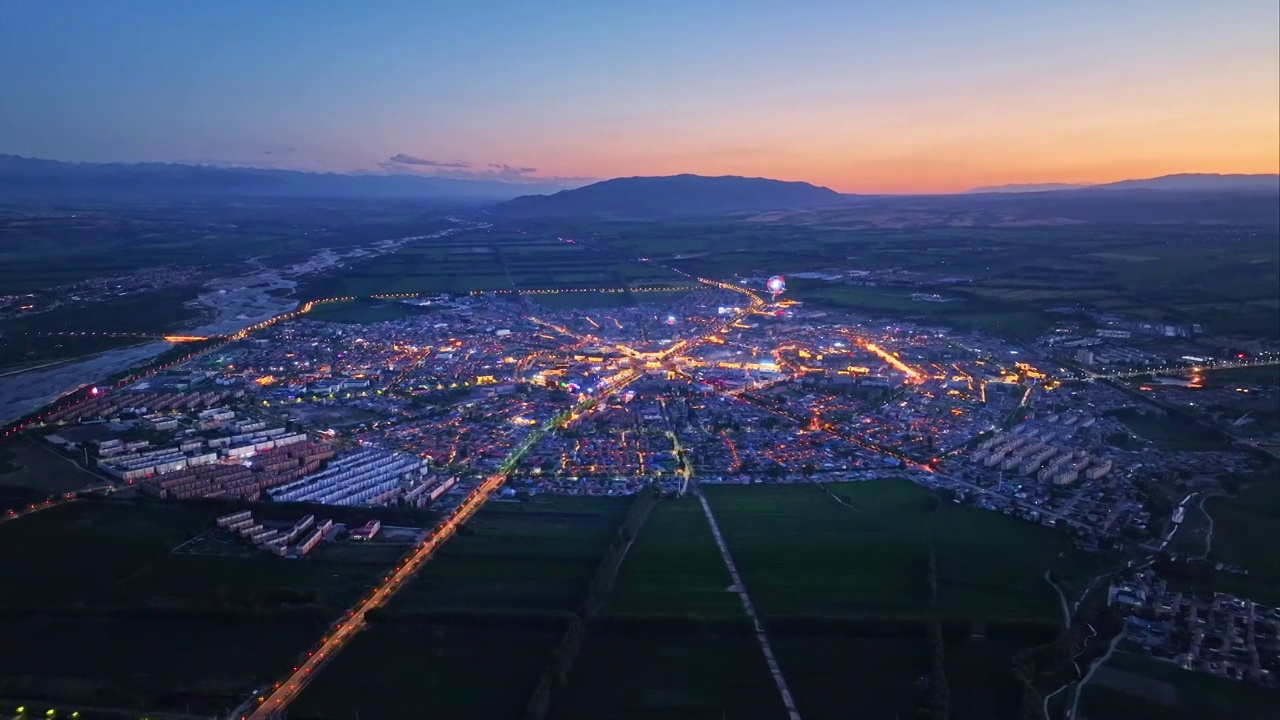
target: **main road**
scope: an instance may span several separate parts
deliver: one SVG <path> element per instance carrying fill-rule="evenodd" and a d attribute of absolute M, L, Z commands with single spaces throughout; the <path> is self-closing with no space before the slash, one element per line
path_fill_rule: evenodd
<path fill-rule="evenodd" d="M 299 694 L 322 664 L 345 645 L 354 635 L 366 626 L 366 613 L 388 601 L 434 552 L 456 532 L 457 528 L 473 515 L 506 479 L 506 473 L 497 473 L 486 478 L 413 553 L 368 596 L 322 640 L 320 647 L 310 653 L 308 658 L 285 680 L 277 685 L 269 694 L 257 698 L 257 708 L 243 717 L 249 720 L 266 720 L 282 710 Z"/>
<path fill-rule="evenodd" d="M 522 456 L 552 429 L 572 422 L 590 406 L 639 377 L 639 372 L 625 371 L 610 379 L 596 397 L 564 413 L 554 422 L 529 435 L 508 457 L 497 472 L 489 476 L 466 497 L 410 555 L 321 640 L 321 644 L 284 680 L 276 684 L 268 694 L 256 696 L 249 704 L 250 710 L 237 710 L 232 716 L 247 720 L 268 720 L 276 717 L 297 697 L 326 661 L 339 651 L 361 630 L 367 625 L 366 614 L 390 600 L 421 567 L 488 499 L 505 481 Z"/>

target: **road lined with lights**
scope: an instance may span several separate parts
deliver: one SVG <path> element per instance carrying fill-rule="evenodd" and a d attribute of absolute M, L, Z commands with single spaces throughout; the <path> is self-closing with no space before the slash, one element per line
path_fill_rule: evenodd
<path fill-rule="evenodd" d="M 415 550 L 363 600 L 321 640 L 319 647 L 309 653 L 307 659 L 284 680 L 276 684 L 270 694 L 256 697 L 258 707 L 242 717 L 246 720 L 267 720 L 274 717 L 299 695 L 321 667 L 347 644 L 353 636 L 367 625 L 366 613 L 388 602 L 457 530 L 480 509 L 493 493 L 502 485 L 524 455 L 551 431 L 572 423 L 610 394 L 621 389 L 642 375 L 638 371 L 626 370 L 607 380 L 599 394 L 564 412 L 552 422 L 532 433 L 508 455 L 497 472 L 485 478 Z"/>
<path fill-rule="evenodd" d="M 496 473 L 486 478 L 415 551 L 364 600 L 322 640 L 322 644 L 285 680 L 278 684 L 270 695 L 258 697 L 259 707 L 246 716 L 250 720 L 265 720 L 281 710 L 299 694 L 322 664 L 345 646 L 352 636 L 367 625 L 366 613 L 384 604 L 402 587 L 405 580 L 410 579 L 444 542 L 453 536 L 459 526 L 471 517 L 506 479 L 506 473 Z"/>

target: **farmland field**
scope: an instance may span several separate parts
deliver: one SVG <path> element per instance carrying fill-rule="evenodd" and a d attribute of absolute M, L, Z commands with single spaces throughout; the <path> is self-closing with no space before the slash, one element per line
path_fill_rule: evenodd
<path fill-rule="evenodd" d="M 581 599 L 605 549 L 612 539 L 631 500 L 626 497 L 592 497 L 536 496 L 526 503 L 489 503 L 455 536 L 393 600 L 390 607 L 399 610 L 501 609 L 531 611 L 572 611 Z"/>
<path fill-rule="evenodd" d="M 928 645 L 924 637 L 865 637 L 809 635 L 789 635 L 772 633 L 771 641 L 801 716 L 818 718 L 841 717 L 856 709 L 858 717 L 876 718 L 915 717 L 917 701 L 915 680 L 929 670 Z"/>
<path fill-rule="evenodd" d="M 731 581 L 699 503 L 692 498 L 661 502 L 648 519 L 622 567 L 610 600 L 609 610 L 616 613 L 740 617 L 743 612 L 739 598 L 729 590 Z"/>
<path fill-rule="evenodd" d="M 1211 550 L 1212 557 L 1249 569 L 1249 575 L 1219 574 L 1215 581 L 1215 589 L 1240 595 L 1270 605 L 1280 605 L 1280 561 L 1273 549 L 1274 539 L 1280 535 L 1280 472 L 1274 468 L 1261 474 L 1237 497 L 1212 497 L 1203 505 L 1215 523 Z"/>
<path fill-rule="evenodd" d="M 348 302 L 338 302 L 318 304 L 305 316 L 308 320 L 355 324 L 368 324 L 414 317 L 431 312 L 430 308 L 409 305 L 392 300 L 382 300 L 367 298 L 359 298 Z"/>
<path fill-rule="evenodd" d="M 242 558 L 208 557 L 171 553 L 176 546 L 212 526 L 218 511 L 211 507 L 146 501 L 81 500 L 0 525 L 0 556 L 5 557 L 7 593 L 0 600 L 0 614 L 11 620 L 0 639 L 0 695 L 139 710 L 188 709 L 219 713 L 239 703 L 250 688 L 287 670 L 332 620 L 383 572 L 382 565 L 281 559 L 264 556 Z"/>
<path fill-rule="evenodd" d="M 985 637 L 954 639 L 946 643 L 944 660 L 950 694 L 951 719 L 956 720 L 984 720 L 1016 717 L 1021 700 L 1021 688 L 1012 672 L 1012 658 L 1019 652 L 1038 643 L 1007 638 Z"/>
<path fill-rule="evenodd" d="M 555 705 L 550 717 L 554 720 L 586 720 L 620 718 L 659 718 L 674 720 L 718 720 L 722 717 L 749 720 L 780 720 L 787 717 L 753 634 L 738 632 L 723 636 L 707 634 L 665 634 L 593 630 L 587 637 L 565 693 Z"/>
<path fill-rule="evenodd" d="M 789 296 L 857 308 L 890 317 L 924 315 L 937 322 L 1019 335 L 1033 334 L 1047 325 L 1043 310 L 1058 304 L 1077 304 L 1175 322 L 1201 322 L 1216 331 L 1277 336 L 1280 331 L 1280 308 L 1274 304 L 1275 287 L 1280 278 L 1280 246 L 1273 228 L 1124 226 L 932 227 L 923 215 L 891 219 L 853 208 L 835 208 L 764 215 L 744 220 L 644 222 L 630 221 L 594 222 L 549 221 L 539 230 L 545 234 L 573 233 L 584 245 L 622 257 L 645 256 L 697 276 L 726 278 L 736 274 L 760 277 L 803 270 L 904 269 L 924 274 L 919 283 L 879 287 L 833 286 L 834 297 L 806 296 L 806 282 L 793 282 Z M 967 302 L 936 304 L 910 301 L 912 288 L 960 298 Z M 928 287 L 929 278 L 960 278 L 960 282 Z"/>
<path fill-rule="evenodd" d="M 608 251 L 593 251 L 583 246 L 561 242 L 552 237 L 516 232 L 483 230 L 407 243 L 397 253 L 354 262 L 347 266 L 311 279 L 300 289 L 300 295 L 309 298 L 351 295 L 360 296 L 382 293 L 462 293 L 474 291 L 622 287 L 628 283 L 619 268 L 632 260 Z"/>
<path fill-rule="evenodd" d="M 1173 451 L 1179 450 L 1191 451 L 1221 450 L 1229 447 L 1220 435 L 1185 420 L 1156 413 L 1146 413 L 1130 410 L 1115 413 L 1131 432 L 1152 442 L 1162 449 Z"/>
<path fill-rule="evenodd" d="M 536 496 L 524 502 L 490 502 L 457 533 L 390 602 L 382 620 L 370 618 L 371 626 L 310 685 L 291 717 L 351 720 L 357 717 L 418 717 L 429 707 L 428 717 L 518 719 L 567 621 L 578 605 L 633 498 Z"/>
<path fill-rule="evenodd" d="M 316 639 L 325 623 L 306 618 L 248 616 L 235 618 L 170 618 L 86 617 L 30 619 L 7 624 L 0 657 L 0 697 L 117 708 L 138 711 L 163 710 L 223 713 L 241 703 L 249 690 L 288 669 L 299 653 Z"/>
<path fill-rule="evenodd" d="M 817 488 L 805 485 L 709 487 L 706 491 L 731 551 L 758 610 L 768 617 L 924 616 L 930 605 L 927 575 L 930 544 L 937 556 L 940 613 L 957 620 L 1056 619 L 1057 611 L 1053 590 L 1040 577 L 1065 544 L 1056 532 L 974 508 L 943 506 L 931 511 L 928 491 L 905 481 L 888 480 L 833 485 L 831 490 L 847 498 L 854 508 L 843 506 Z M 997 554 L 1003 561 L 996 567 L 984 560 Z"/>
<path fill-rule="evenodd" d="M 913 717 L 919 700 L 916 680 L 929 671 L 926 619 L 933 615 L 927 579 L 930 543 L 937 553 L 940 613 L 960 621 L 1042 620 L 1051 625 L 1058 612 L 1051 588 L 1039 577 L 1062 546 L 1057 533 L 984 511 L 946 505 L 931 511 L 928 492 L 905 481 L 838 484 L 833 489 L 858 509 L 847 508 L 809 485 L 704 486 L 755 606 L 762 615 L 781 668 L 803 717 L 838 717 L 855 707 L 868 717 Z M 699 503 L 685 499 L 660 502 L 640 533 L 621 570 L 604 620 L 592 629 L 554 717 L 718 717 L 775 717 L 776 694 L 737 597 L 725 591 L 729 578 Z M 1021 698 L 1010 671 L 1010 657 L 1029 643 L 1009 638 L 966 639 L 949 642 L 946 666 L 952 681 L 954 717 L 964 720 L 1006 716 Z M 761 698 L 748 707 L 738 705 L 743 677 Z M 1005 560 L 998 568 L 985 569 L 983 561 L 999 548 Z M 692 677 L 681 669 L 699 664 L 709 670 Z"/>
<path fill-rule="evenodd" d="M 629 305 L 630 295 L 624 292 L 577 292 L 563 293 L 530 295 L 538 305 L 559 310 L 581 308 L 609 308 Z"/>
<path fill-rule="evenodd" d="M 1276 717 L 1274 691 L 1251 684 L 1184 670 L 1170 663 L 1127 653 L 1117 653 L 1107 664 L 1092 683 L 1085 688 L 1080 705 L 1080 716 L 1100 720 L 1203 720 L 1207 718 L 1238 718 L 1242 720 L 1262 720 Z"/>
<path fill-rule="evenodd" d="M 355 720 L 359 718 L 395 718 L 436 717 L 463 720 L 514 720 L 519 719 L 550 651 L 560 637 L 557 632 L 514 629 L 437 626 L 373 626 L 359 634 L 303 693 L 288 714 L 296 720 Z"/>

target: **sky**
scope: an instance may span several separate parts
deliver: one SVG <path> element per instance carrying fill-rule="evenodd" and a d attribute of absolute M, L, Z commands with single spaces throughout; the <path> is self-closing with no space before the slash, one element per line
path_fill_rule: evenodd
<path fill-rule="evenodd" d="M 395 172 L 516 180 L 560 178 L 566 182 L 632 175 L 729 174 L 809 181 L 846 192 L 948 192 L 1009 183 L 1102 182 L 1183 172 L 1268 173 L 1280 172 L 1280 4 L 1273 0 L 878 0 L 645 0 L 372 0 L 176 2 L 172 0 L 0 0 L 0 152 L 74 161 L 203 162 L 343 172 Z"/>

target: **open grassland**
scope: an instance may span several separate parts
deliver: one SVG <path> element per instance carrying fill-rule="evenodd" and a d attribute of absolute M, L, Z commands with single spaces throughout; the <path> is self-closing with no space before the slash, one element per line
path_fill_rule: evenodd
<path fill-rule="evenodd" d="M 404 611 L 471 610 L 573 611 L 626 511 L 630 498 L 537 496 L 527 502 L 490 502 L 453 538 L 393 600 L 391 608 Z"/>
<path fill-rule="evenodd" d="M 548 630 L 446 626 L 374 626 L 359 634 L 304 692 L 290 709 L 289 717 L 298 720 L 357 720 L 363 718 L 447 718 L 459 720 L 518 720 L 559 633 Z"/>
<path fill-rule="evenodd" d="M 0 695 L 136 710 L 185 710 L 218 713 L 237 705 L 249 689 L 288 669 L 326 626 L 385 570 L 380 565 L 303 560 L 291 561 L 260 555 L 240 558 L 199 556 L 171 552 L 175 547 L 212 526 L 218 511 L 210 507 L 143 501 L 81 500 L 0 525 L 0 556 L 5 557 L 6 585 L 12 590 L 0 598 L 0 616 L 9 630 L 0 635 Z"/>
<path fill-rule="evenodd" d="M 102 483 L 101 479 L 83 470 L 73 463 L 59 455 L 50 447 L 40 445 L 38 440 L 24 434 L 0 443 L 0 486 L 29 489 L 44 495 L 59 494 Z"/>
<path fill-rule="evenodd" d="M 888 480 L 834 485 L 831 489 L 855 507 L 844 506 L 811 485 L 772 485 L 709 487 L 705 489 L 745 582 L 759 611 L 770 618 L 807 617 L 921 617 L 931 611 L 928 571 L 930 546 L 937 557 L 939 612 L 947 620 L 1054 620 L 1058 613 L 1052 590 L 1040 577 L 1065 544 L 1055 531 L 977 509 L 945 505 L 934 508 L 928 491 L 905 481 Z"/>

